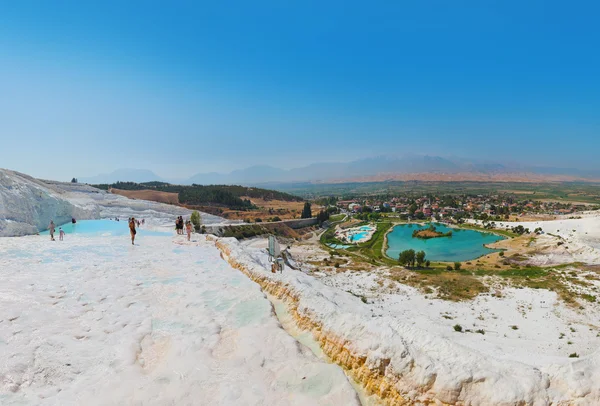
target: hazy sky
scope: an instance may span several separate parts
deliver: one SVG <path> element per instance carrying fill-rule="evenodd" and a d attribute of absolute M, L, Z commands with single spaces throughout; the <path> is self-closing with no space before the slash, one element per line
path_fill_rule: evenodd
<path fill-rule="evenodd" d="M 592 1 L 360 1 L 209 1 L 170 2 L 102 1 L 14 1 L 0 4 L 0 166 L 47 178 L 65 179 L 88 176 L 121 168 L 146 168 L 166 177 L 186 177 L 200 171 L 228 171 L 258 163 L 290 168 L 318 161 L 337 161 L 384 154 L 416 153 L 465 156 L 584 168 L 600 168 L 600 45 L 599 3 Z"/>

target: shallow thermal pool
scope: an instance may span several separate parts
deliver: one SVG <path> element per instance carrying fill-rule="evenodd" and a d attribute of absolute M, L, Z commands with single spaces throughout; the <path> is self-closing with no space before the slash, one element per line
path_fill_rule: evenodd
<path fill-rule="evenodd" d="M 57 237 L 59 232 L 59 227 L 61 227 L 67 235 L 72 234 L 90 235 L 94 236 L 105 235 L 120 236 L 129 234 L 128 222 L 125 220 L 119 221 L 104 219 L 100 220 L 80 220 L 75 223 L 69 223 L 58 226 L 56 226 L 55 237 Z M 142 226 L 136 229 L 138 234 L 149 236 L 169 236 L 173 234 L 169 232 L 151 230 L 146 228 L 147 226 Z M 40 234 L 48 235 L 50 231 L 46 230 Z"/>
<path fill-rule="evenodd" d="M 360 405 L 356 394 L 341 369 L 316 357 L 285 332 L 273 314 L 272 306 L 257 284 L 223 260 L 213 242 L 200 235 L 187 242 L 185 236 L 157 237 L 148 236 L 132 247 L 127 236 L 80 234 L 69 234 L 64 242 L 50 242 L 46 236 L 0 238 L 0 379 L 0 405 L 192 405 Z M 105 232 L 107 222 L 77 222 L 77 231 Z M 113 222 L 118 232 L 126 232 L 127 222 Z"/>
<path fill-rule="evenodd" d="M 367 239 L 369 232 L 374 230 L 374 228 L 369 226 L 361 226 L 361 227 L 354 229 L 349 230 L 348 239 L 349 242 L 362 242 Z"/>
<path fill-rule="evenodd" d="M 463 229 L 454 228 L 450 228 L 441 224 L 435 224 L 436 230 L 445 233 L 449 231 L 453 233 L 451 237 L 444 237 L 427 239 L 413 238 L 412 234 L 414 230 L 429 228 L 429 224 L 424 225 L 416 224 L 402 224 L 394 227 L 393 231 L 388 234 L 388 247 L 386 254 L 392 258 L 397 258 L 402 250 L 413 249 L 416 251 L 425 251 L 427 259 L 434 261 L 465 261 L 472 260 L 484 255 L 498 251 L 485 247 L 486 244 L 491 244 L 504 238 L 495 234 Z"/>

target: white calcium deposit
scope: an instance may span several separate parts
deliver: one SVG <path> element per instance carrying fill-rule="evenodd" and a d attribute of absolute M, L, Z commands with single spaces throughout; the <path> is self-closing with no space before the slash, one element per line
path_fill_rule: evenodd
<path fill-rule="evenodd" d="M 266 278 L 271 285 L 282 286 L 297 302 L 299 315 L 311 320 L 319 326 L 319 333 L 341 343 L 345 349 L 359 358 L 365 359 L 365 364 L 374 370 L 383 372 L 388 381 L 395 382 L 395 388 L 405 399 L 416 404 L 434 402 L 467 405 L 600 405 L 600 351 L 596 348 L 576 359 L 565 356 L 546 357 L 542 362 L 535 362 L 535 356 L 526 355 L 527 347 L 536 347 L 529 342 L 520 354 L 507 356 L 498 344 L 502 340 L 494 340 L 479 346 L 462 344 L 442 335 L 433 327 L 428 328 L 412 319 L 418 312 L 394 313 L 399 305 L 391 299 L 387 311 L 366 304 L 359 298 L 342 289 L 356 290 L 356 285 L 327 286 L 310 275 L 287 268 L 281 275 L 268 272 L 267 256 L 264 250 L 241 245 L 235 239 L 220 239 L 219 243 L 227 248 L 230 257 L 256 279 Z M 489 303 L 481 309 L 485 317 L 506 317 L 505 311 Z M 513 302 L 526 301 L 529 291 L 510 293 Z M 449 304 L 446 309 L 452 317 L 461 316 L 459 309 Z M 542 330 L 543 335 L 552 334 L 556 339 L 560 332 L 549 327 Z M 549 309 L 539 308 L 530 315 L 533 319 Z M 421 306 L 418 302 L 407 301 L 403 306 Z M 470 334 L 472 340 L 484 338 L 481 334 Z M 526 328 L 527 318 L 521 319 L 520 328 Z M 518 340 L 517 332 L 513 331 L 515 344 Z M 428 307 L 427 300 L 421 304 Z M 549 306 L 555 305 L 551 299 Z M 378 303 L 388 305 L 387 301 Z M 348 281 L 357 283 L 357 279 Z M 552 295 L 546 295 L 549 301 Z"/>
<path fill-rule="evenodd" d="M 221 259 L 216 247 L 202 236 L 195 236 L 192 243 L 185 242 L 183 236 L 163 237 L 145 236 L 142 230 L 134 247 L 128 237 L 67 235 L 65 241 L 50 241 L 47 236 L 0 238 L 0 405 L 351 405 L 358 404 L 356 393 L 339 367 L 320 360 L 285 332 L 276 318 L 271 304 L 255 283 Z"/>
<path fill-rule="evenodd" d="M 77 220 L 122 217 L 151 218 L 155 225 L 172 224 L 177 215 L 189 217 L 192 211 L 180 207 L 154 202 L 130 199 L 81 184 L 37 180 L 27 175 L 0 168 L 0 237 L 28 235 L 47 229 L 51 219 L 58 225 L 71 221 L 74 216 Z M 227 223 L 224 219 L 204 213 L 202 219 L 204 224 Z"/>
<path fill-rule="evenodd" d="M 536 265 L 551 265 L 575 262 L 582 262 L 588 264 L 600 264 L 600 212 L 594 211 L 564 217 L 556 220 L 520 222 L 496 222 L 496 228 L 507 229 L 520 225 L 532 232 L 537 228 L 541 228 L 543 232 L 532 247 L 532 252 L 531 256 Z M 469 222 L 481 224 L 481 221 L 472 220 Z M 568 218 L 570 217 L 582 217 L 580 218 Z"/>

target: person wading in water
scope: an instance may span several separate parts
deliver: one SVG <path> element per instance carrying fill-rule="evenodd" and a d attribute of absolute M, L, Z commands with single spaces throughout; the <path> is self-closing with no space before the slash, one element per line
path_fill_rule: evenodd
<path fill-rule="evenodd" d="M 134 242 L 136 234 L 136 225 L 135 218 L 132 217 L 129 222 L 129 225 L 131 237 L 132 245 L 134 245 Z"/>

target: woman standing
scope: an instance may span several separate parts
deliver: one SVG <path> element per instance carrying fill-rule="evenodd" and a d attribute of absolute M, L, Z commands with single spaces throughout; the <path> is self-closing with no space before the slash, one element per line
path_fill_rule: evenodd
<path fill-rule="evenodd" d="M 192 226 L 192 225 L 190 221 L 187 221 L 186 226 L 187 235 L 187 239 L 189 242 L 191 238 Z"/>
<path fill-rule="evenodd" d="M 134 245 L 134 242 L 136 234 L 136 225 L 135 218 L 132 217 L 129 222 L 130 233 L 131 237 L 132 245 Z"/>
<path fill-rule="evenodd" d="M 51 220 L 48 228 L 50 233 L 51 241 L 55 241 L 54 235 L 55 231 L 55 225 L 53 221 L 54 220 Z"/>

